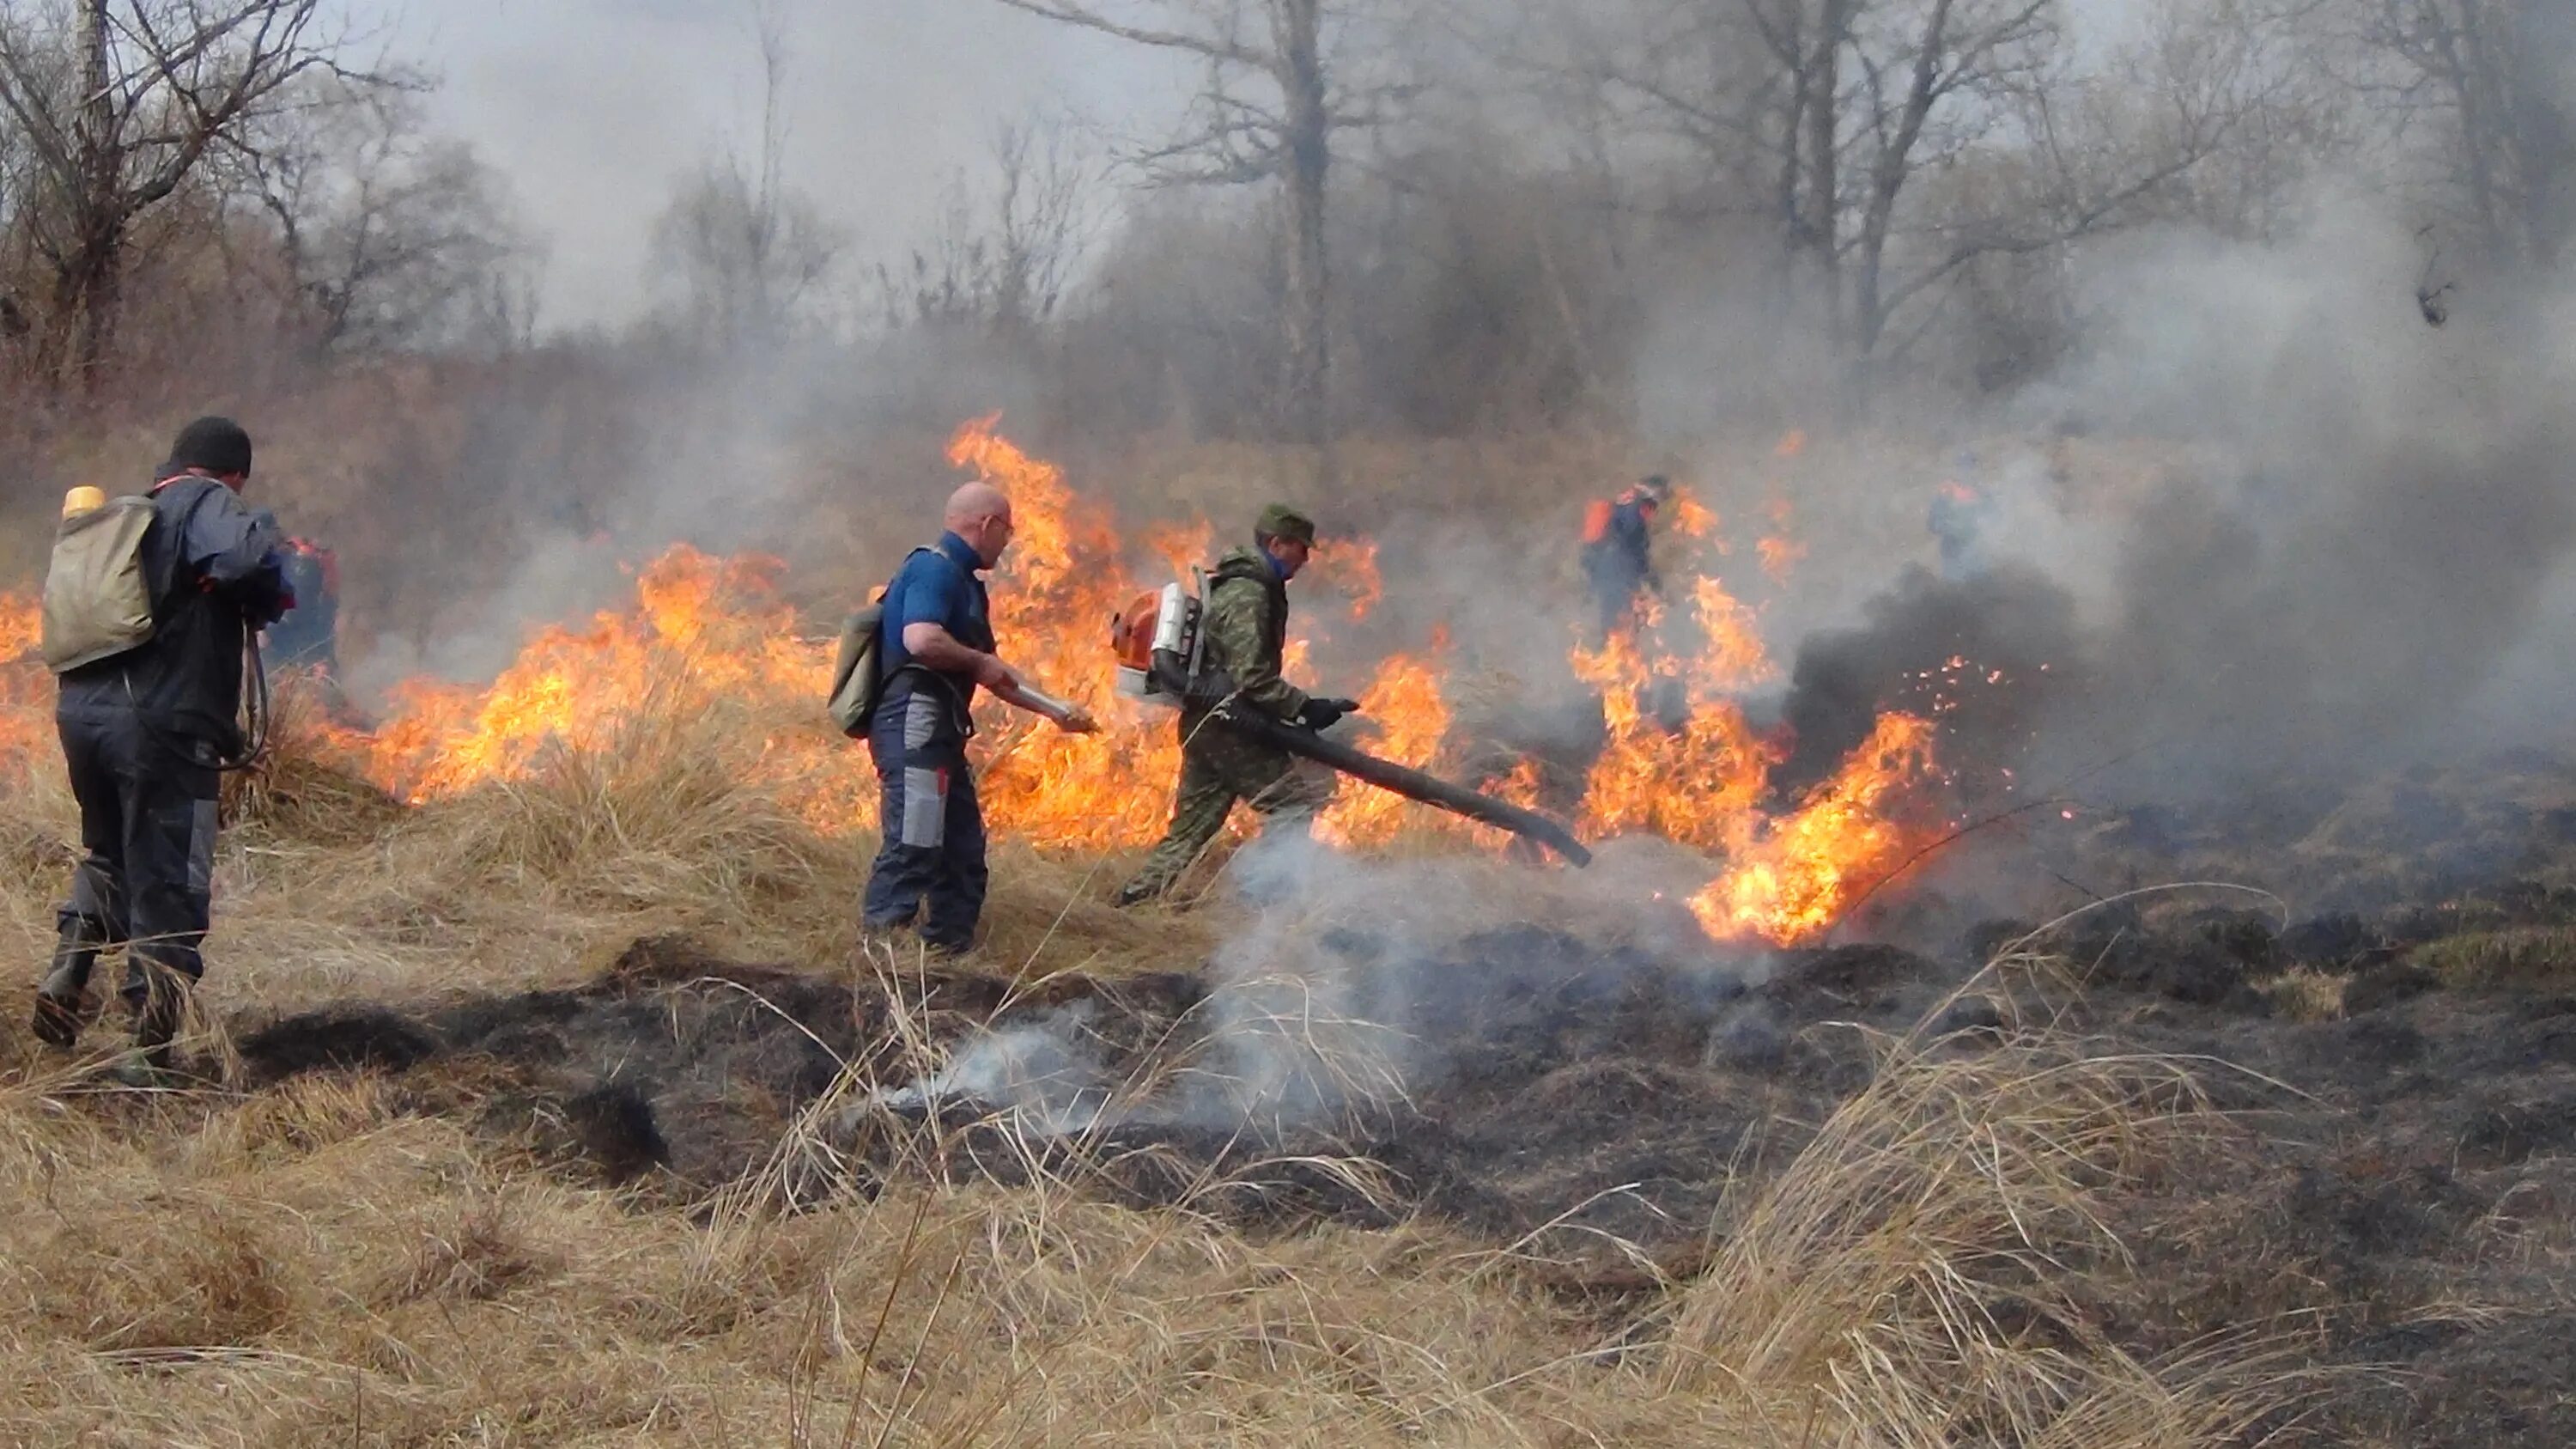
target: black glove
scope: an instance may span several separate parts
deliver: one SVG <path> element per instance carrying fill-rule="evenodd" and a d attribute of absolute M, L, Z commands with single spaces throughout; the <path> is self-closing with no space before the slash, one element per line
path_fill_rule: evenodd
<path fill-rule="evenodd" d="M 263 629 L 277 622 L 296 606 L 296 598 L 281 569 L 272 565 L 256 571 L 235 596 L 245 621 L 254 629 Z"/>
<path fill-rule="evenodd" d="M 1329 729 L 1346 715 L 1359 711 L 1360 701 L 1348 698 L 1313 697 L 1307 700 L 1298 713 L 1298 721 L 1306 727 L 1319 732 Z"/>

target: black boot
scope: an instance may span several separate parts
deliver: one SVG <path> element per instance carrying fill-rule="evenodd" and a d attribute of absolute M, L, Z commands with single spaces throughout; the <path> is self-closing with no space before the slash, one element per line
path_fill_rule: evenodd
<path fill-rule="evenodd" d="M 31 1027 L 38 1039 L 56 1047 L 71 1048 L 76 1042 L 84 1021 L 86 988 L 101 946 L 95 942 L 67 932 L 59 942 L 51 967 L 37 989 Z"/>
<path fill-rule="evenodd" d="M 174 982 L 158 981 L 139 998 L 128 996 L 134 1023 L 134 1047 L 110 1068 L 110 1076 L 120 1084 L 135 1088 L 164 1089 L 179 1085 L 172 1069 L 173 1050 L 184 1002 L 183 988 Z"/>

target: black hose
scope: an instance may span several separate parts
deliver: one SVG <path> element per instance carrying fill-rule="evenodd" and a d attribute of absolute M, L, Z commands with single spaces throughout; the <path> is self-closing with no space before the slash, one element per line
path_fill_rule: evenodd
<path fill-rule="evenodd" d="M 1578 867 L 1589 865 L 1593 856 L 1566 826 L 1556 820 L 1415 769 L 1376 757 L 1308 729 L 1287 725 L 1247 709 L 1225 705 L 1208 716 L 1213 723 L 1243 738 L 1318 762 L 1371 785 L 1523 837 L 1550 848 Z"/>
<path fill-rule="evenodd" d="M 1579 868 L 1591 864 L 1591 853 L 1563 822 L 1418 770 L 1376 757 L 1302 727 L 1288 725 L 1220 697 L 1206 716 L 1207 721 L 1248 741 L 1310 759 L 1379 788 L 1509 832 L 1548 847 Z M 1191 697 L 1179 681 L 1179 671 L 1156 659 L 1157 678 L 1175 698 Z"/>
<path fill-rule="evenodd" d="M 259 644 L 260 630 L 246 627 L 244 638 L 244 752 L 237 760 L 217 762 L 218 771 L 237 772 L 252 768 L 263 760 L 271 746 L 272 699 Z"/>

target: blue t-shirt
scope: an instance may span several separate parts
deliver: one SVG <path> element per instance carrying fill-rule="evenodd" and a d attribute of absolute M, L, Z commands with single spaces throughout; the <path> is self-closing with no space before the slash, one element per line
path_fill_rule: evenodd
<path fill-rule="evenodd" d="M 889 583 L 883 605 L 881 653 L 891 692 L 901 687 L 895 675 L 913 662 L 902 641 L 903 628 L 914 623 L 937 624 L 964 646 L 990 653 L 995 647 L 986 588 L 976 573 L 983 565 L 972 547 L 954 532 L 946 532 L 934 548 L 913 551 Z M 962 706 L 972 702 L 974 683 L 972 675 L 933 670 L 954 689 Z"/>

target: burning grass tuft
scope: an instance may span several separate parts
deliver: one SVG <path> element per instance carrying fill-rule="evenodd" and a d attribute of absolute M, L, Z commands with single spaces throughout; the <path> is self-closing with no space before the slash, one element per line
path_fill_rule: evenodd
<path fill-rule="evenodd" d="M 437 816 L 462 864 L 497 887 L 534 887 L 574 909 L 676 913 L 724 926 L 800 904 L 835 866 L 845 881 L 864 867 L 864 856 L 824 841 L 780 805 L 774 792 L 748 784 L 736 751 L 741 732 L 720 705 L 704 714 L 660 710 L 618 727 L 605 748 L 594 751 L 548 749 L 525 780 L 496 782 L 459 798 Z"/>

